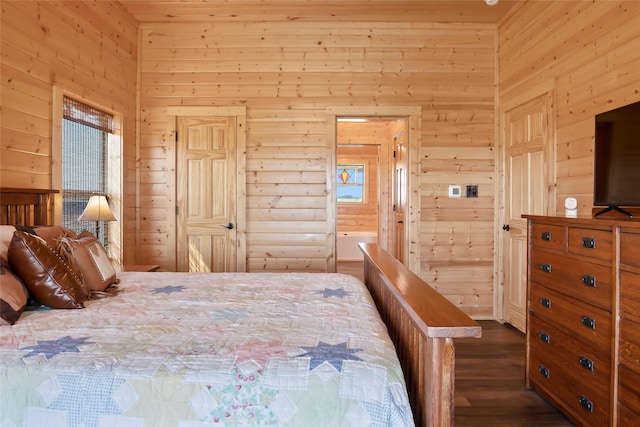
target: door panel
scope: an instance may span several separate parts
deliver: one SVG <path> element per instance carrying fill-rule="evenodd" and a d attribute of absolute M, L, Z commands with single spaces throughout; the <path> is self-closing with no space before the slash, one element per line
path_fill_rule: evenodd
<path fill-rule="evenodd" d="M 406 185 L 407 162 L 406 159 L 406 146 L 401 138 L 394 140 L 394 163 L 393 167 L 394 171 L 393 184 L 393 216 L 394 220 L 393 229 L 393 250 L 392 255 L 403 264 L 406 262 L 404 250 L 405 246 L 405 227 L 406 217 L 405 213 L 407 208 Z"/>
<path fill-rule="evenodd" d="M 236 174 L 236 117 L 178 117 L 177 177 L 178 197 L 178 271 L 220 272 L 225 271 L 236 271 Z"/>
<path fill-rule="evenodd" d="M 543 215 L 547 213 L 548 201 L 546 186 L 548 140 L 546 127 L 547 107 L 547 95 L 543 95 L 511 110 L 506 113 L 505 163 L 506 167 L 505 181 L 505 212 L 504 255 L 503 262 L 505 274 L 505 298 L 504 305 L 505 321 L 522 331 L 526 331 L 526 302 L 527 278 L 526 274 L 527 258 L 527 221 L 522 218 L 523 214 Z"/>

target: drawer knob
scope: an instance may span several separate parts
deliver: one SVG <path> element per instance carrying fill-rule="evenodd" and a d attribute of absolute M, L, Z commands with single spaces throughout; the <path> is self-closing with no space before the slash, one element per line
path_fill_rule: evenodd
<path fill-rule="evenodd" d="M 586 286 L 594 288 L 596 287 L 596 277 L 588 275 L 583 275 L 582 278 L 582 283 Z"/>
<path fill-rule="evenodd" d="M 595 329 L 596 327 L 596 320 L 588 316 L 584 315 L 581 318 L 581 323 L 586 327 L 591 329 Z"/>
<path fill-rule="evenodd" d="M 540 270 L 546 273 L 551 273 L 552 269 L 551 265 L 546 263 L 542 264 L 541 264 L 540 268 L 542 269 Z"/>
<path fill-rule="evenodd" d="M 594 369 L 594 365 L 593 361 L 586 357 L 582 356 L 581 356 L 579 360 L 580 365 L 584 368 L 590 371 L 593 371 Z"/>
<path fill-rule="evenodd" d="M 581 395 L 579 399 L 580 405 L 586 410 L 590 412 L 593 412 L 593 403 L 587 398 L 583 395 Z"/>
<path fill-rule="evenodd" d="M 541 239 L 544 241 L 551 241 L 551 233 L 546 231 L 541 233 Z"/>
<path fill-rule="evenodd" d="M 582 240 L 582 245 L 584 248 L 593 249 L 596 247 L 596 242 L 594 238 L 583 237 Z"/>
<path fill-rule="evenodd" d="M 540 365 L 538 371 L 539 369 L 540 374 L 546 378 L 550 378 L 549 377 L 550 374 L 548 369 L 542 365 Z"/>
<path fill-rule="evenodd" d="M 546 308 L 551 308 L 551 301 L 550 299 L 545 297 L 541 297 L 540 300 L 541 305 L 545 307 Z"/>
<path fill-rule="evenodd" d="M 544 343 L 549 344 L 550 342 L 550 336 L 546 333 L 541 331 L 539 334 L 539 337 Z"/>

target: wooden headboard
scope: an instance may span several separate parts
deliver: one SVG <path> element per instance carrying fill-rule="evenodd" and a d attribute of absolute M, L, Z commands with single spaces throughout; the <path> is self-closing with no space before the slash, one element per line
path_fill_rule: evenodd
<path fill-rule="evenodd" d="M 52 221 L 53 194 L 58 193 L 58 190 L 44 189 L 0 188 L 0 224 L 19 225 L 31 226 L 36 225 L 51 225 Z"/>

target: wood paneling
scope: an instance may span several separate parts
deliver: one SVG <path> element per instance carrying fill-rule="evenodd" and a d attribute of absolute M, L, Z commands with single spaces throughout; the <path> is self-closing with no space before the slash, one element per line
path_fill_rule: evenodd
<path fill-rule="evenodd" d="M 494 89 L 497 70 L 501 105 L 509 105 L 553 80 L 556 91 L 557 187 L 558 207 L 565 196 L 577 196 L 583 209 L 591 207 L 593 114 L 639 99 L 633 71 L 638 67 L 638 2 L 522 2 L 498 25 L 467 23 L 472 10 L 467 7 L 457 23 L 444 23 L 448 19 L 427 18 L 429 7 L 408 1 L 400 12 L 392 13 L 382 1 L 356 16 L 346 3 L 301 8 L 287 1 L 256 20 L 256 11 L 247 5 L 220 5 L 240 12 L 232 18 L 219 8 L 216 15 L 188 23 L 177 22 L 195 16 L 187 4 L 172 3 L 178 14 L 165 20 L 174 22 L 140 24 L 140 151 L 138 177 L 132 172 L 135 150 L 127 152 L 125 207 L 139 207 L 140 223 L 126 219 L 127 236 L 136 236 L 140 260 L 171 266 L 175 257 L 163 244 L 174 235 L 174 142 L 167 132 L 166 107 L 174 105 L 242 105 L 247 107 L 247 251 L 251 267 L 327 269 L 326 226 L 336 215 L 327 211 L 326 107 L 334 105 L 420 105 L 423 111 L 421 161 L 420 228 L 421 276 L 433 282 L 444 294 L 478 316 L 490 316 L 492 283 L 495 190 Z M 13 161 L 2 161 L 2 183 L 46 186 L 50 179 L 47 161 L 49 155 L 51 86 L 54 82 L 113 106 L 131 106 L 137 80 L 133 68 L 138 49 L 134 22 L 112 2 L 8 2 L 3 2 L 3 100 L 2 149 Z M 479 199 L 448 199 L 448 184 L 479 185 Z M 139 18 L 148 21 L 161 10 L 126 1 Z M 125 143 L 133 142 L 131 121 L 125 123 Z"/>
<path fill-rule="evenodd" d="M 166 268 L 175 265 L 175 256 L 165 243 L 175 239 L 175 140 L 167 123 L 167 107 L 184 105 L 247 107 L 246 205 L 248 269 L 325 270 L 331 267 L 327 238 L 336 213 L 327 211 L 327 169 L 332 163 L 327 154 L 327 106 L 422 106 L 419 206 L 412 207 L 420 216 L 420 275 L 466 311 L 480 317 L 492 316 L 496 190 L 495 112 L 554 88 L 557 159 L 556 193 L 558 210 L 566 196 L 578 197 L 580 211 L 592 208 L 593 115 L 640 99 L 636 70 L 640 67 L 640 3 L 608 1 L 516 2 L 501 1 L 494 9 L 479 1 L 443 10 L 441 2 L 370 2 L 308 3 L 281 1 L 267 9 L 246 3 L 218 2 L 215 13 L 201 13 L 211 2 L 165 2 L 151 8 L 148 1 L 126 0 L 122 2 L 143 24 L 138 24 L 117 2 L 48 2 L 2 1 L 2 106 L 0 177 L 3 186 L 51 187 L 51 108 L 53 84 L 124 113 L 124 252 L 128 263 L 154 263 Z M 478 185 L 480 198 L 448 199 L 449 184 Z M 139 140 L 136 148 L 136 112 L 139 116 Z"/>
<path fill-rule="evenodd" d="M 344 164 L 363 164 L 365 169 L 364 203 L 338 203 L 337 210 L 337 232 L 369 232 L 377 235 L 379 220 L 378 213 L 379 196 L 379 150 L 386 149 L 393 136 L 389 134 L 389 121 L 371 121 L 363 123 L 338 123 L 336 140 L 338 145 L 337 152 L 337 165 Z M 389 177 L 380 177 L 380 181 L 386 181 Z"/>
<path fill-rule="evenodd" d="M 593 2 L 565 1 L 561 2 L 522 2 L 517 5 L 499 27 L 499 69 L 500 105 L 513 105 L 537 87 L 541 89 L 550 82 L 557 95 L 555 102 L 557 115 L 555 132 L 557 148 L 556 207 L 557 214 L 564 214 L 564 199 L 569 196 L 578 198 L 578 213 L 590 214 L 593 201 L 593 154 L 594 116 L 599 113 L 640 100 L 640 83 L 636 73 L 640 66 L 640 1 L 597 1 Z"/>
<path fill-rule="evenodd" d="M 279 22 L 302 21 L 344 21 L 349 22 L 361 20 L 370 21 L 412 21 L 495 23 L 514 5 L 515 0 L 501 0 L 497 5 L 490 7 L 477 0 L 354 0 L 306 0 L 302 3 L 298 0 L 248 0 L 238 1 L 216 0 L 165 0 L 153 1 L 153 6 L 149 0 L 119 0 L 140 22 L 189 22 L 262 21 Z"/>
<path fill-rule="evenodd" d="M 67 93 L 72 93 L 93 104 L 99 105 L 122 114 L 124 119 L 121 131 L 124 139 L 123 226 L 125 263 L 135 262 L 137 189 L 136 170 L 136 153 L 137 23 L 120 5 L 112 1 L 83 2 L 79 1 L 22 1 L 2 0 L 1 37 L 2 62 L 0 66 L 1 82 L 0 108 L 2 113 L 0 128 L 0 181 L 5 187 L 51 188 L 53 171 L 51 147 L 54 124 L 53 101 L 54 87 Z"/>
<path fill-rule="evenodd" d="M 214 22 L 166 23 L 141 23 L 140 71 L 141 105 L 140 162 L 146 166 L 141 191 L 141 234 L 149 237 L 156 228 L 172 229 L 172 199 L 162 197 L 170 189 L 164 185 L 164 175 L 174 171 L 175 144 L 166 131 L 166 109 L 173 105 L 244 105 L 247 109 L 246 179 L 247 183 L 247 266 L 249 270 L 325 270 L 332 269 L 330 240 L 336 213 L 327 211 L 329 169 L 334 161 L 327 150 L 327 108 L 334 106 L 422 106 L 422 157 L 414 159 L 423 163 L 421 181 L 421 206 L 411 206 L 412 212 L 422 212 L 419 239 L 425 243 L 415 246 L 425 251 L 424 261 L 443 269 L 468 271 L 491 270 L 493 235 L 493 222 L 494 185 L 495 25 L 424 22 L 423 16 L 395 15 L 383 20 L 315 18 L 317 19 L 279 21 L 243 19 L 242 14 L 233 19 L 212 18 Z M 438 282 L 439 290 L 465 310 L 484 317 L 491 317 L 493 280 L 490 272 L 470 280 Z M 171 267 L 174 255 L 165 253 L 156 241 L 148 239 L 138 261 Z M 446 197 L 448 184 L 479 184 L 480 198 L 451 200 Z M 462 246 L 455 246 L 458 234 L 462 233 Z M 354 134 L 349 137 L 353 142 L 365 136 Z M 433 271 L 424 269 L 420 274 L 431 275 Z"/>

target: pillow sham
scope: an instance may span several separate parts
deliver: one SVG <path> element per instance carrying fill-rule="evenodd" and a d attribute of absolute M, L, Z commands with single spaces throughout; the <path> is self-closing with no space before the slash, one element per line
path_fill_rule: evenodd
<path fill-rule="evenodd" d="M 74 237 L 60 237 L 57 248 L 58 252 L 63 256 L 71 267 L 77 270 L 86 287 L 90 291 L 103 291 L 113 284 L 117 284 L 116 272 L 104 248 L 98 239 L 87 230 L 84 230 Z"/>
<path fill-rule="evenodd" d="M 3 257 L 0 261 L 0 326 L 7 325 L 13 325 L 18 319 L 21 314 L 25 309 L 28 303 L 28 293 L 22 281 L 12 271 L 7 261 Z"/>
<path fill-rule="evenodd" d="M 54 308 L 83 308 L 83 303 L 89 294 L 79 278 L 53 248 L 47 244 L 45 240 L 37 236 L 17 230 L 13 236 L 8 253 L 8 260 L 11 267 L 22 280 L 31 296 L 39 303 Z"/>

